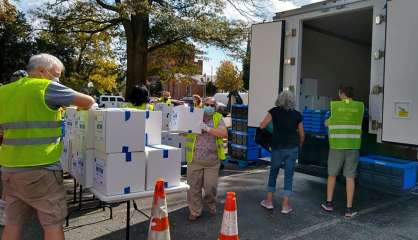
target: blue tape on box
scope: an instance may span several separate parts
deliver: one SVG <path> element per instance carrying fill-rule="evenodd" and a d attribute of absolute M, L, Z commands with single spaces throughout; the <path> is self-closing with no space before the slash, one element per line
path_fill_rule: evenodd
<path fill-rule="evenodd" d="M 146 119 L 149 119 L 150 115 L 150 112 L 148 111 L 146 111 L 145 115 L 146 113 Z"/>
<path fill-rule="evenodd" d="M 188 133 L 192 133 L 192 130 L 188 130 Z"/>
<path fill-rule="evenodd" d="M 130 187 L 125 187 L 124 190 L 124 194 L 129 194 L 131 192 Z"/>
<path fill-rule="evenodd" d="M 122 149 L 122 153 L 126 153 L 129 152 L 129 147 L 127 146 L 123 146 Z"/>
<path fill-rule="evenodd" d="M 194 106 L 191 106 L 190 108 L 190 112 L 192 112 L 193 114 L 194 110 Z"/>
<path fill-rule="evenodd" d="M 148 146 L 148 135 L 146 132 L 145 137 L 145 145 Z"/>
<path fill-rule="evenodd" d="M 164 149 L 163 152 L 163 158 L 168 158 L 169 154 L 169 151 L 166 149 Z"/>
<path fill-rule="evenodd" d="M 168 188 L 168 182 L 164 182 L 164 188 Z"/>
<path fill-rule="evenodd" d="M 126 152 L 125 154 L 125 158 L 126 162 L 131 162 L 132 160 L 132 153 L 130 152 Z"/>
<path fill-rule="evenodd" d="M 125 111 L 125 121 L 128 121 L 129 120 L 131 116 L 131 112 L 129 111 Z"/>

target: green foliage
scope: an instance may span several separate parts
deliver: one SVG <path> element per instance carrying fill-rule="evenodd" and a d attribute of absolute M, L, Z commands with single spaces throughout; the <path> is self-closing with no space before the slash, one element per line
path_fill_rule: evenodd
<path fill-rule="evenodd" d="M 243 86 L 243 82 L 242 77 L 235 65 L 232 62 L 228 61 L 223 61 L 217 71 L 216 76 L 217 74 L 215 85 L 218 89 L 229 92 L 230 91 L 236 91 L 241 90 Z"/>
<path fill-rule="evenodd" d="M 242 66 L 243 72 L 242 71 L 244 85 L 244 89 L 249 90 L 250 71 L 250 40 L 248 40 L 247 45 L 247 51 L 245 55 L 242 60 L 243 64 Z"/>
<path fill-rule="evenodd" d="M 33 50 L 33 43 L 30 39 L 30 37 L 32 30 L 30 26 L 26 21 L 24 14 L 20 12 L 18 12 L 10 5 L 7 9 L 8 13 L 0 13 L 4 21 L 0 21 L 0 83 L 5 83 L 9 81 L 11 76 L 16 70 L 25 69 L 28 60 L 32 54 Z"/>
<path fill-rule="evenodd" d="M 181 73 L 181 81 L 185 82 L 190 81 L 190 75 L 197 71 L 192 66 L 186 65 L 174 66 L 170 71 L 162 71 L 164 63 L 160 63 L 148 65 L 147 58 L 148 54 L 165 55 L 171 56 L 179 52 L 177 42 L 187 47 L 181 50 L 181 55 L 190 48 L 185 45 L 193 43 L 210 44 L 227 50 L 234 56 L 242 56 L 241 42 L 246 39 L 247 26 L 243 22 L 228 20 L 223 14 L 226 3 L 235 1 L 227 0 L 128 0 L 124 1 L 84 0 L 65 0 L 54 3 L 48 3 L 38 11 L 37 15 L 54 27 L 45 30 L 58 32 L 89 33 L 109 32 L 110 31 L 121 32 L 120 39 L 115 42 L 126 42 L 126 51 L 121 62 L 127 62 L 127 87 L 146 83 L 147 69 L 151 72 L 147 75 L 156 74 L 166 81 L 173 81 L 176 77 L 176 73 Z M 172 45 L 174 48 L 165 48 Z"/>
<path fill-rule="evenodd" d="M 87 83 L 93 82 L 95 89 L 98 93 L 113 92 L 116 87 L 116 83 L 121 73 L 111 46 L 113 38 L 111 33 L 105 31 L 96 33 L 72 32 L 67 33 L 56 30 L 57 26 L 53 19 L 45 23 L 51 31 L 42 31 L 39 36 L 38 43 L 40 52 L 46 51 L 56 56 L 61 59 L 66 67 L 66 73 L 62 80 L 64 84 L 79 91 L 88 92 Z M 87 28 L 89 26 L 82 26 Z"/>
<path fill-rule="evenodd" d="M 201 53 L 193 45 L 184 41 L 180 41 L 159 49 L 158 49 L 148 56 L 148 76 L 158 76 L 160 80 L 164 81 L 177 80 L 181 82 L 189 83 L 192 76 L 199 73 L 198 66 L 194 63 L 196 54 Z"/>

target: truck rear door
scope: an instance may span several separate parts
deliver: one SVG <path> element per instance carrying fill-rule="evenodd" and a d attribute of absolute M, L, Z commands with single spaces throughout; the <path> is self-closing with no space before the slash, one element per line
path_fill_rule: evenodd
<path fill-rule="evenodd" d="M 383 128 L 382 137 L 383 141 L 415 145 L 418 145 L 418 13 L 417 15 L 418 4 L 418 0 L 403 0 L 399 1 L 387 1 L 387 26 L 386 39 L 385 62 L 384 94 L 383 109 Z"/>
<path fill-rule="evenodd" d="M 248 99 L 249 101 L 248 126 L 253 127 L 258 127 L 260 123 L 267 113 L 268 110 L 273 107 L 279 92 L 280 73 L 282 58 L 281 60 L 282 44 L 282 35 L 283 23 L 280 21 L 274 22 L 258 24 L 252 26 L 251 41 L 250 79 Z"/>

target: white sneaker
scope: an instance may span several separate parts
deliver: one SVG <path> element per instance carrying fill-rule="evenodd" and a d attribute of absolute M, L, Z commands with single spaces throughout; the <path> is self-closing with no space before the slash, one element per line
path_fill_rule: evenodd
<path fill-rule="evenodd" d="M 270 203 L 265 200 L 262 200 L 260 203 L 262 207 L 266 208 L 266 209 L 270 210 L 274 209 L 274 207 L 272 203 L 270 201 Z"/>
<path fill-rule="evenodd" d="M 283 208 L 281 211 L 282 214 L 289 214 L 294 211 L 293 210 L 292 208 L 288 208 L 288 209 Z"/>

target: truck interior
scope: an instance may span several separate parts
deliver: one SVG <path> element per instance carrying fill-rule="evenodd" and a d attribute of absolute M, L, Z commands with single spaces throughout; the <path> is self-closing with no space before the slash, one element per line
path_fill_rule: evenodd
<path fill-rule="evenodd" d="M 366 110 L 369 102 L 370 80 L 372 35 L 373 21 L 373 9 L 369 8 L 350 12 L 331 15 L 303 21 L 303 27 L 301 73 L 300 98 L 299 100 L 301 112 L 306 108 L 320 110 L 325 110 L 329 109 L 329 101 L 337 98 L 337 88 L 342 85 L 354 87 L 355 98 L 365 103 Z M 308 134 L 306 143 L 303 149 L 299 163 L 308 166 L 321 167 L 322 171 L 315 175 L 320 175 L 327 174 L 323 170 L 326 169 L 328 154 L 328 144 L 325 136 L 309 136 Z M 367 122 L 364 127 L 367 133 Z M 312 170 L 308 171 L 312 174 Z"/>
<path fill-rule="evenodd" d="M 369 99 L 370 79 L 371 51 L 373 19 L 373 8 L 363 10 L 323 17 L 305 21 L 303 22 L 302 61 L 301 73 L 302 79 L 316 79 L 318 83 L 318 96 L 324 96 L 332 98 L 337 98 L 337 89 L 340 85 L 351 86 L 355 89 L 356 98 L 367 104 Z M 302 92 L 302 96 L 307 94 Z"/>

